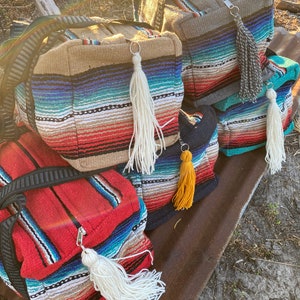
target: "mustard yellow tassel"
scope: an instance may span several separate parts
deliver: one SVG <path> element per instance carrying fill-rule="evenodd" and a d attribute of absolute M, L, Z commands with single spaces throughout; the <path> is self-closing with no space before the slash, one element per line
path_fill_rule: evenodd
<path fill-rule="evenodd" d="M 180 158 L 182 161 L 180 168 L 180 175 L 178 183 L 178 187 L 175 195 L 173 196 L 172 201 L 175 208 L 177 210 L 187 209 L 191 207 L 193 203 L 194 195 L 195 191 L 196 175 L 192 161 L 192 153 L 188 150 L 184 150 L 181 154 Z"/>

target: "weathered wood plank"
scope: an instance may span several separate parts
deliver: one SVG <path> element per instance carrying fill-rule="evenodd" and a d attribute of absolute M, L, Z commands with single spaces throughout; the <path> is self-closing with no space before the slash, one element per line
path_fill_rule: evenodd
<path fill-rule="evenodd" d="M 299 13 L 300 11 L 300 5 L 299 1 L 297 2 L 295 2 L 283 0 L 282 1 L 281 0 L 277 6 L 277 9 L 286 10 L 293 13 Z"/>

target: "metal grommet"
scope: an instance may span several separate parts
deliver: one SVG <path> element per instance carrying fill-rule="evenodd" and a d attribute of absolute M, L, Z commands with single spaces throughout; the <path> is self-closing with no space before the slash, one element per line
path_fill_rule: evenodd
<path fill-rule="evenodd" d="M 239 10 L 240 10 L 238 6 L 232 6 L 230 9 L 230 14 L 235 17 L 237 17 L 239 14 Z"/>
<path fill-rule="evenodd" d="M 140 53 L 141 49 L 141 47 L 139 43 L 135 41 L 131 41 L 130 46 L 130 51 L 132 55 L 133 53 L 133 55 L 137 53 Z"/>
<path fill-rule="evenodd" d="M 182 152 L 188 150 L 189 150 L 189 145 L 187 143 L 183 143 L 182 145 L 181 143 L 181 150 Z"/>

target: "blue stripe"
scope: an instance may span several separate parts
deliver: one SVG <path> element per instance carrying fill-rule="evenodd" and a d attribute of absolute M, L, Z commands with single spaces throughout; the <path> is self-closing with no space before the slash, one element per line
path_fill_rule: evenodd
<path fill-rule="evenodd" d="M 37 298 L 42 295 L 48 293 L 53 296 L 55 292 L 55 289 L 60 288 L 64 286 L 67 290 L 72 281 L 72 286 L 74 289 L 74 282 L 79 279 L 83 277 L 87 277 L 89 273 L 87 271 L 86 267 L 82 264 L 81 260 L 80 255 L 77 255 L 60 269 L 45 279 L 41 281 L 36 280 L 26 279 L 27 286 L 32 299 Z M 140 211 L 132 215 L 126 220 L 117 227 L 109 237 L 105 241 L 94 248 L 100 255 L 111 258 L 116 256 L 122 247 L 124 246 L 129 235 L 132 231 L 133 227 L 138 224 L 142 216 Z M 85 281 L 89 280 L 87 278 Z"/>
<path fill-rule="evenodd" d="M 90 184 L 96 189 L 98 193 L 99 193 L 110 203 L 113 208 L 116 208 L 120 203 L 121 202 L 118 196 L 118 195 L 115 194 L 113 190 L 109 189 L 107 185 L 102 183 L 101 181 L 101 177 L 95 176 L 93 176 L 89 178 L 89 180 Z"/>
<path fill-rule="evenodd" d="M 21 211 L 18 221 L 22 224 L 22 226 L 32 238 L 37 246 L 38 249 L 44 253 L 47 260 L 48 264 L 52 264 L 56 262 L 60 259 L 60 255 L 54 246 L 36 223 L 32 217 L 26 207 Z M 8 175 L 2 167 L 0 167 L 0 179 L 4 184 L 8 184 L 12 181 L 11 177 Z M 13 207 L 12 207 L 15 211 L 17 210 Z"/>
<path fill-rule="evenodd" d="M 44 253 L 44 257 L 46 257 L 48 265 L 49 264 L 53 264 L 60 260 L 61 258 L 55 246 L 52 244 L 48 238 L 41 229 L 36 223 L 29 212 L 26 208 L 24 208 L 21 213 L 19 218 L 26 230 L 30 235 L 33 240 L 34 240 L 36 245 L 38 245 L 38 249 Z"/>
<path fill-rule="evenodd" d="M 1 166 L 0 169 L 0 180 L 3 184 L 4 185 L 5 185 L 11 182 L 12 181 L 11 178 Z"/>

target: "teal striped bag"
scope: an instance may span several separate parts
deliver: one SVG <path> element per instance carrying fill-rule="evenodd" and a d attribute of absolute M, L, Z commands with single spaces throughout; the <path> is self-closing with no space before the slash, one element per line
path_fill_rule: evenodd
<path fill-rule="evenodd" d="M 221 152 L 228 156 L 238 155 L 265 146 L 266 148 L 266 154 L 265 158 L 271 174 L 281 170 L 282 164 L 286 158 L 284 143 L 284 136 L 290 133 L 294 128 L 293 116 L 295 108 L 292 93 L 292 89 L 300 74 L 300 68 L 297 62 L 285 57 L 277 55 L 268 56 L 271 66 L 275 74 L 264 84 L 263 88 L 256 101 L 242 103 L 237 93 L 214 105 L 218 120 L 218 136 Z"/>

